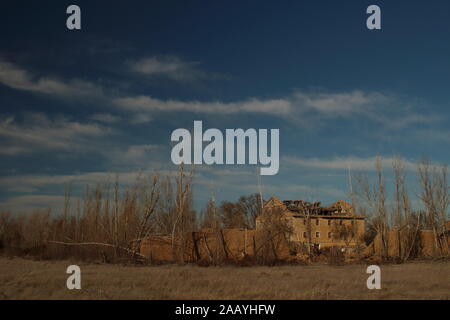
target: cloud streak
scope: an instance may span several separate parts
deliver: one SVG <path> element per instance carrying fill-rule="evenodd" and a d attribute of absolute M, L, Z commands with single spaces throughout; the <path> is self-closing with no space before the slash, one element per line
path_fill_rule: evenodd
<path fill-rule="evenodd" d="M 348 169 L 359 171 L 375 171 L 376 157 L 371 157 L 365 158 L 348 156 L 350 157 L 336 157 L 331 159 L 315 158 L 288 157 L 282 159 L 281 163 L 293 167 L 333 170 L 350 170 Z M 417 170 L 417 164 L 408 160 L 403 160 L 405 169 L 410 170 Z M 385 166 L 391 166 L 394 160 L 394 157 L 382 157 L 382 164 Z"/>
<path fill-rule="evenodd" d="M 84 97 L 95 96 L 102 96 L 103 94 L 102 89 L 89 82 L 78 79 L 64 80 L 53 77 L 38 77 L 33 75 L 24 69 L 12 63 L 0 60 L 0 83 L 11 88 L 36 93 L 59 96 L 80 96 Z"/>
<path fill-rule="evenodd" d="M 349 92 L 339 93 L 312 92 L 308 93 L 300 91 L 294 92 L 293 99 L 297 107 L 305 111 L 315 111 L 330 117 L 367 112 L 368 107 L 377 104 L 386 104 L 390 99 L 386 96 L 380 93 L 374 92 L 365 92 L 358 90 Z"/>
<path fill-rule="evenodd" d="M 287 97 L 272 99 L 263 99 L 253 98 L 232 102 L 211 101 L 207 102 L 199 101 L 185 101 L 172 99 L 164 100 L 144 95 L 130 96 L 113 99 L 112 103 L 121 110 L 134 113 L 140 116 L 147 115 L 151 116 L 156 113 L 184 112 L 221 115 L 255 114 L 275 116 L 286 121 L 300 123 L 309 128 L 313 122 L 316 128 L 322 126 L 328 121 L 340 119 L 354 120 L 358 118 L 369 120 L 391 130 L 399 130 L 419 124 L 430 125 L 440 121 L 440 117 L 418 113 L 413 111 L 410 106 L 400 102 L 395 98 L 375 92 L 365 92 L 356 90 L 351 92 L 337 93 L 329 93 L 305 92 L 297 91 Z"/>
<path fill-rule="evenodd" d="M 133 72 L 139 74 L 152 78 L 165 78 L 180 82 L 185 82 L 210 79 L 225 78 L 217 74 L 208 73 L 203 71 L 199 68 L 200 62 L 187 62 L 176 56 L 154 56 L 152 57 L 148 57 L 133 61 L 128 62 L 129 69 Z"/>
<path fill-rule="evenodd" d="M 288 115 L 292 108 L 291 104 L 288 100 L 282 99 L 263 100 L 253 99 L 237 102 L 226 103 L 222 102 L 210 102 L 190 101 L 186 102 L 177 100 L 162 100 L 146 96 L 137 96 L 115 99 L 113 102 L 116 106 L 122 109 L 141 113 L 146 112 L 190 112 L 212 114 L 226 114 L 224 115 L 243 113 L 258 113 L 279 115 L 281 114 Z"/>
<path fill-rule="evenodd" d="M 155 112 L 187 112 L 203 114 L 233 115 L 238 114 L 256 114 L 276 116 L 284 120 L 302 123 L 306 127 L 312 123 L 317 127 L 328 121 L 340 118 L 353 119 L 358 117 L 368 119 L 391 130 L 399 130 L 419 124 L 431 125 L 443 119 L 433 114 L 424 114 L 416 112 L 412 106 L 395 97 L 376 92 L 357 90 L 345 92 L 304 91 L 298 90 L 285 97 L 264 99 L 254 97 L 231 102 L 215 101 L 200 101 L 196 100 L 186 101 L 174 99 L 160 99 L 156 97 L 145 95 L 132 95 L 106 96 L 102 87 L 90 82 L 77 79 L 70 79 L 64 80 L 54 77 L 46 76 L 38 77 L 12 63 L 0 60 L 0 83 L 14 89 L 62 97 L 71 97 L 84 98 L 93 97 L 102 98 L 105 104 L 114 106 L 119 110 L 127 112 L 127 120 L 130 124 L 137 125 L 147 123 L 153 120 Z M 145 58 L 128 63 L 130 70 L 137 73 L 152 76 L 161 76 L 177 80 L 200 77 L 207 75 L 196 68 L 198 63 L 184 61 L 179 58 L 171 56 Z M 91 120 L 103 123 L 117 123 L 121 117 L 110 113 L 100 112 L 92 115 Z"/>
<path fill-rule="evenodd" d="M 7 118 L 0 122 L 0 137 L 8 139 L 0 148 L 0 153 L 7 154 L 17 154 L 23 152 L 31 151 L 37 148 L 50 149 L 58 149 L 73 150 L 74 148 L 87 146 L 93 138 L 104 137 L 113 133 L 112 129 L 97 124 L 87 123 L 82 123 L 69 120 L 64 117 L 59 117 L 54 119 L 50 119 L 43 114 L 37 113 L 27 114 L 27 118 L 25 122 L 20 124 L 12 117 Z"/>

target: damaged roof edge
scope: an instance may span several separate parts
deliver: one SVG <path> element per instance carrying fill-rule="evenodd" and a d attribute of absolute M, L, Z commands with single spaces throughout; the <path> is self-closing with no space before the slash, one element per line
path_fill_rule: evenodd
<path fill-rule="evenodd" d="M 293 213 L 304 215 L 308 213 L 311 216 L 318 216 L 323 217 L 323 216 L 339 218 L 366 218 L 362 215 L 355 215 L 352 205 L 343 200 L 339 200 L 335 202 L 328 206 L 321 206 L 321 202 L 317 201 L 313 202 L 309 202 L 304 200 L 286 200 L 282 201 L 275 197 L 271 197 L 264 205 L 264 208 L 277 207 L 282 207 L 287 210 Z"/>

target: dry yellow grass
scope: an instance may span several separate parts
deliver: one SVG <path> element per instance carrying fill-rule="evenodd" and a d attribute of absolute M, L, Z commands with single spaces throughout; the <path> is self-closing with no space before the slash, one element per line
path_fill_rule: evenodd
<path fill-rule="evenodd" d="M 0 299 L 450 299 L 450 262 L 417 262 L 398 265 L 382 265 L 382 290 L 367 290 L 366 285 L 367 275 L 365 265 L 330 266 L 324 265 L 269 267 L 208 267 L 168 265 L 160 266 L 128 266 L 80 263 L 82 289 L 69 291 L 66 287 L 66 280 L 68 276 L 65 272 L 68 265 L 77 263 L 69 261 L 35 261 L 18 258 L 0 258 Z"/>

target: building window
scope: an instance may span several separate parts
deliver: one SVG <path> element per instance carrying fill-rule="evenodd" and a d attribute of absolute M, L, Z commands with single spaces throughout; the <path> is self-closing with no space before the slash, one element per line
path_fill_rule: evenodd
<path fill-rule="evenodd" d="M 328 232 L 328 238 L 331 239 L 332 237 L 332 233 L 330 232 Z"/>
<path fill-rule="evenodd" d="M 328 220 L 327 223 L 329 227 L 331 224 L 331 220 Z"/>
<path fill-rule="evenodd" d="M 316 238 L 320 238 L 320 232 L 316 232 Z"/>
<path fill-rule="evenodd" d="M 319 225 L 319 221 L 320 223 L 319 219 L 316 219 L 316 225 Z"/>
<path fill-rule="evenodd" d="M 305 232 L 303 232 L 303 236 L 306 240 L 307 236 L 307 233 Z"/>

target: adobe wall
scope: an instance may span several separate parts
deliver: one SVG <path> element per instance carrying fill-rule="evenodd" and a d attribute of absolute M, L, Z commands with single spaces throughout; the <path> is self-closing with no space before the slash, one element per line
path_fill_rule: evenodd
<path fill-rule="evenodd" d="M 433 231 L 423 230 L 419 232 L 421 250 L 420 255 L 424 257 L 429 256 L 435 255 L 437 251 Z M 398 232 L 394 230 L 387 233 L 388 256 L 393 257 L 400 255 L 400 248 L 398 236 Z M 365 252 L 368 255 L 373 255 L 382 256 L 382 243 L 381 236 L 377 235 L 372 243 Z"/>
<path fill-rule="evenodd" d="M 172 238 L 170 237 L 158 237 L 154 236 L 152 237 L 148 237 L 142 240 L 141 241 L 140 249 L 140 253 L 146 257 L 151 260 L 162 261 L 173 261 Z M 178 241 L 175 242 L 178 244 Z"/>
<path fill-rule="evenodd" d="M 150 237 L 141 241 L 140 253 L 151 260 L 158 261 L 174 262 L 180 257 L 182 252 L 184 252 L 184 261 L 189 262 L 193 262 L 201 260 L 214 261 L 225 259 L 239 260 L 247 256 L 253 256 L 262 253 L 265 247 L 265 235 L 255 230 L 245 229 L 227 229 L 217 232 L 210 230 L 205 230 L 198 232 L 186 233 L 184 239 L 184 246 L 181 245 L 181 239 L 176 239 L 173 246 L 171 237 Z M 277 258 L 283 259 L 289 257 L 289 249 L 287 241 L 282 237 L 275 237 L 271 240 L 276 252 Z"/>
<path fill-rule="evenodd" d="M 422 255 L 427 256 L 433 256 L 436 252 L 436 248 L 434 232 L 432 231 L 421 231 L 420 236 L 422 248 Z"/>

